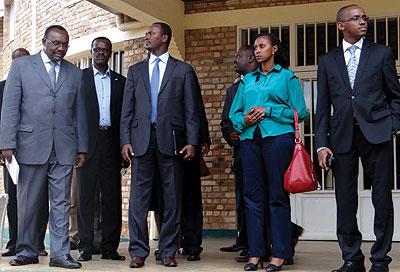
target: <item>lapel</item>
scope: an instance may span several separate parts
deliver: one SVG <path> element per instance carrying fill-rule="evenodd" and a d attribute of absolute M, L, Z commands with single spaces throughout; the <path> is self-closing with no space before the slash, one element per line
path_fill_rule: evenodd
<path fill-rule="evenodd" d="M 341 44 L 340 46 L 336 48 L 335 56 L 335 60 L 337 64 L 341 75 L 345 84 L 348 88 L 350 92 L 352 92 L 352 88 L 351 88 L 346 65 L 344 57 L 343 48 L 343 47 Z"/>
<path fill-rule="evenodd" d="M 117 106 L 119 94 L 119 89 L 118 87 L 121 83 L 118 78 L 118 77 L 115 76 L 115 72 L 110 69 L 111 81 L 111 93 L 110 108 L 111 124 L 113 127 L 113 117 L 118 116 L 113 110 L 118 108 Z"/>
<path fill-rule="evenodd" d="M 356 76 L 354 84 L 354 93 L 356 90 L 358 81 L 359 81 L 364 69 L 366 66 L 370 52 L 370 47 L 372 43 L 369 42 L 364 39 L 361 52 L 360 57 L 359 63 L 357 69 Z"/>
<path fill-rule="evenodd" d="M 160 87 L 159 94 L 160 95 L 173 72 L 174 71 L 177 64 L 177 60 L 174 58 L 170 56 L 167 62 L 166 70 L 165 70 L 161 85 Z"/>
<path fill-rule="evenodd" d="M 142 74 L 142 79 L 143 77 L 145 87 L 148 95 L 151 97 L 150 87 L 149 70 L 149 58 L 142 62 L 141 64 L 139 68 L 139 69 Z"/>
<path fill-rule="evenodd" d="M 33 63 L 36 69 L 35 70 L 46 84 L 52 91 L 53 88 L 50 79 L 40 54 L 41 51 L 38 52 L 40 53 L 35 54 Z"/>
<path fill-rule="evenodd" d="M 60 87 L 68 76 L 69 72 L 68 64 L 67 64 L 65 60 L 62 60 L 61 62 L 59 74 L 57 79 L 56 86 L 54 93 L 56 93 L 59 89 Z"/>

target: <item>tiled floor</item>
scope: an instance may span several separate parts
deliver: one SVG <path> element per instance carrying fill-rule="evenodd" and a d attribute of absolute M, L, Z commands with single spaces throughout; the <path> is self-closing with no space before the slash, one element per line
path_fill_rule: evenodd
<path fill-rule="evenodd" d="M 147 260 L 144 268 L 133 270 L 136 271 L 216 271 L 243 271 L 243 267 L 244 263 L 238 263 L 233 260 L 237 253 L 224 253 L 219 251 L 219 247 L 230 245 L 233 239 L 213 238 L 207 238 L 203 240 L 204 251 L 201 256 L 201 261 L 195 262 L 188 262 L 183 256 L 177 255 L 178 267 L 174 268 L 166 268 L 154 260 L 152 253 Z M 339 248 L 335 241 L 299 241 L 296 251 L 295 260 L 295 264 L 291 266 L 285 266 L 284 271 L 302 272 L 315 271 L 329 271 L 342 265 Z M 99 255 L 94 255 L 92 261 L 83 263 L 83 269 L 73 271 L 133 271 L 128 266 L 130 260 L 127 249 L 129 242 L 122 242 L 119 249 L 119 253 L 126 256 L 128 259 L 122 262 L 118 261 L 109 261 L 101 260 Z M 8 263 L 11 257 L 4 257 L 0 259 L 0 271 L 29 271 L 33 272 L 52 271 L 63 271 L 63 269 L 56 269 L 48 267 L 49 257 L 40 257 L 40 263 L 35 265 L 30 265 L 22 267 L 11 267 Z M 392 251 L 390 254 L 393 260 L 389 270 L 400 272 L 400 243 L 394 243 Z M 371 246 L 371 243 L 364 243 L 363 248 L 363 252 L 367 254 Z M 78 251 L 71 251 L 71 255 L 76 258 Z M 156 242 L 151 241 L 152 248 L 156 247 Z M 367 270 L 371 264 L 366 261 Z"/>

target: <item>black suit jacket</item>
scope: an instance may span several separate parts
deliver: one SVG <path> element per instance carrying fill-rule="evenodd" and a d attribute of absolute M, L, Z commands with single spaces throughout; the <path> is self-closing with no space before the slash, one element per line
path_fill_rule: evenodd
<path fill-rule="evenodd" d="M 329 147 L 335 153 L 347 153 L 352 145 L 354 116 L 363 134 L 370 143 L 377 144 L 389 141 L 394 133 L 399 129 L 400 103 L 400 88 L 395 63 L 391 48 L 364 40 L 353 90 L 351 89 L 342 46 L 339 47 L 320 57 L 318 69 L 318 90 L 315 139 L 317 148 L 322 147 Z M 333 108 L 333 114 L 331 118 L 331 104 Z"/>
<path fill-rule="evenodd" d="M 90 160 L 97 142 L 99 122 L 99 105 L 96 92 L 94 79 L 93 68 L 91 67 L 83 70 L 83 74 L 82 78 L 83 82 L 83 88 L 85 95 L 85 113 L 87 118 L 88 134 L 88 153 L 85 160 Z M 110 104 L 111 118 L 112 136 L 115 153 L 113 155 L 119 157 L 119 163 L 122 158 L 120 154 L 119 129 L 121 115 L 122 101 L 125 83 L 125 77 L 111 70 L 111 99 Z"/>
<path fill-rule="evenodd" d="M 200 137 L 199 133 L 200 123 L 198 105 L 199 92 L 196 74 L 191 66 L 170 56 L 168 60 L 166 68 L 161 84 L 158 97 L 157 116 L 157 126 L 156 133 L 158 148 L 162 154 L 174 156 L 174 141 L 172 132 L 174 127 L 185 128 L 187 144 L 198 145 Z M 151 128 L 150 119 L 151 102 L 149 72 L 149 61 L 148 59 L 129 67 L 124 94 L 121 121 L 121 145 L 130 144 L 132 145 L 135 156 L 141 156 L 145 154 L 149 145 Z"/>
<path fill-rule="evenodd" d="M 222 120 L 220 124 L 223 135 L 223 137 L 232 148 L 233 146 L 233 160 L 232 169 L 234 172 L 236 168 L 241 168 L 240 149 L 240 145 L 234 146 L 230 139 L 230 135 L 231 133 L 236 131 L 233 126 L 232 122 L 229 118 L 229 113 L 235 96 L 237 92 L 238 88 L 240 84 L 240 80 L 230 86 L 227 90 L 222 115 Z"/>

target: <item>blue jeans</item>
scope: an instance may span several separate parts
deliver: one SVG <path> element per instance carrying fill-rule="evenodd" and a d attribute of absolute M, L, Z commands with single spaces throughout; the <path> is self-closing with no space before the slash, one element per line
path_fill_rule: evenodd
<path fill-rule="evenodd" d="M 244 188 L 244 197 L 246 205 L 246 214 L 248 225 L 249 257 L 260 257 L 266 255 L 266 248 L 264 236 L 267 235 L 264 231 L 266 223 L 270 224 L 271 239 L 272 245 L 272 256 L 276 258 L 289 258 L 293 256 L 291 223 L 290 216 L 290 204 L 289 193 L 284 190 L 283 182 L 284 174 L 288 167 L 292 158 L 294 147 L 294 137 L 290 132 L 282 135 L 263 138 L 258 127 L 254 134 L 254 138 L 241 141 L 241 153 L 243 170 Z M 268 217 L 266 215 L 269 211 L 269 222 L 266 221 Z"/>

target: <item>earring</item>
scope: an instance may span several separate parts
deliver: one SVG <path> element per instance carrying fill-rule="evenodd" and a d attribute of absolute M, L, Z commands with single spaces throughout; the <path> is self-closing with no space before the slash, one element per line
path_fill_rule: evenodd
<path fill-rule="evenodd" d="M 272 52 L 273 56 L 275 52 Z"/>

